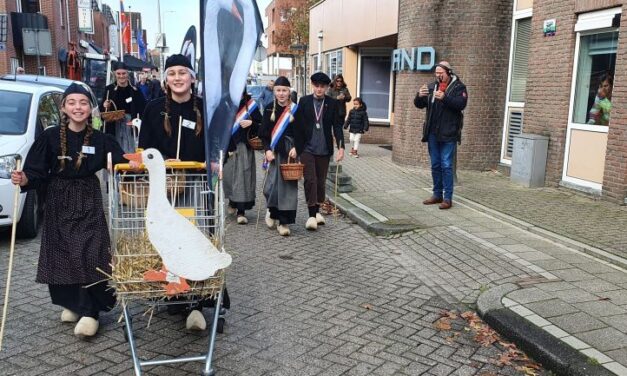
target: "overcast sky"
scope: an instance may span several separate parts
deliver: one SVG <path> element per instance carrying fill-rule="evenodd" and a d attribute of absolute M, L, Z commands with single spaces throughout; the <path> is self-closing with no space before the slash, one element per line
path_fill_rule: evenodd
<path fill-rule="evenodd" d="M 195 0 L 160 0 L 161 16 L 161 29 L 166 35 L 166 39 L 167 43 L 170 48 L 170 54 L 179 52 L 186 32 L 191 25 L 195 25 L 199 34 L 200 32 L 199 19 L 199 1 Z M 153 0 L 124 0 L 124 7 L 126 11 L 139 12 L 142 14 L 142 26 L 146 31 L 148 48 L 151 49 L 155 48 L 156 37 L 158 33 L 157 1 Z M 265 15 L 265 9 L 272 0 L 256 0 L 264 23 L 264 30 L 267 25 L 267 21 Z M 113 11 L 119 11 L 120 7 L 120 0 L 101 0 L 101 2 L 110 6 Z M 265 41 L 266 37 L 261 39 Z"/>

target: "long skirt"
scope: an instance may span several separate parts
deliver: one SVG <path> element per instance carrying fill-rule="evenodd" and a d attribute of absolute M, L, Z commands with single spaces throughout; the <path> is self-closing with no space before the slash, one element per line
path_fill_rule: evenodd
<path fill-rule="evenodd" d="M 224 167 L 224 180 L 223 180 L 225 196 L 229 199 L 229 205 L 239 211 L 243 211 L 251 209 L 255 205 L 256 182 L 255 157 L 253 150 L 248 148 L 245 143 L 238 143 L 235 150 L 228 160 Z"/>
<path fill-rule="evenodd" d="M 104 273 L 111 274 L 111 257 L 109 233 L 105 217 L 99 180 L 93 175 L 85 178 L 69 179 L 54 178 L 50 181 L 47 190 L 42 233 L 40 254 L 36 282 L 50 285 L 51 296 L 54 304 L 59 304 L 71 310 L 82 308 L 78 314 L 93 317 L 95 313 L 112 306 L 115 301 L 112 291 L 104 283 L 88 288 L 83 287 L 107 278 Z M 73 300 L 76 305 L 71 307 L 66 304 Z"/>
<path fill-rule="evenodd" d="M 285 160 L 278 152 L 275 160 L 271 162 L 268 168 L 266 182 L 264 189 L 264 193 L 267 202 L 267 206 L 270 211 L 270 218 L 279 220 L 280 224 L 290 224 L 295 223 L 296 215 L 298 192 L 298 181 L 285 181 L 281 174 L 279 164 L 284 162 Z"/>

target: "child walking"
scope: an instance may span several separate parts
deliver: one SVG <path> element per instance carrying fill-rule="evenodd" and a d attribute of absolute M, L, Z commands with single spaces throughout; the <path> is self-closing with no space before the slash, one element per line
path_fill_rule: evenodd
<path fill-rule="evenodd" d="M 362 134 L 368 131 L 369 125 L 368 115 L 366 109 L 366 105 L 360 97 L 356 97 L 353 101 L 354 108 L 350 110 L 344 125 L 344 129 L 349 129 L 350 134 L 349 139 L 352 145 L 350 155 L 359 158 L 358 150 Z"/>

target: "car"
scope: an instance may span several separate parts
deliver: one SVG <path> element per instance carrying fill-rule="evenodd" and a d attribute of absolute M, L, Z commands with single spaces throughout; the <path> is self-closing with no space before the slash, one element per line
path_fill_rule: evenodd
<path fill-rule="evenodd" d="M 91 87 L 84 82 L 67 79 L 59 77 L 38 75 L 22 74 L 17 75 L 11 74 L 7 74 L 0 77 L 0 80 L 5 81 L 27 82 L 50 86 L 55 86 L 65 90 L 71 83 L 78 83 L 89 91 L 93 107 L 97 108 L 99 102 Z"/>
<path fill-rule="evenodd" d="M 9 80 L 0 80 L 0 137 L 0 227 L 7 227 L 13 224 L 13 215 L 15 187 L 10 180 L 11 171 L 15 169 L 18 157 L 24 161 L 34 141 L 46 128 L 59 125 L 61 118 L 60 104 L 62 100 L 63 90 L 59 87 L 26 82 L 17 82 Z M 42 191 L 30 190 L 19 194 L 17 217 L 17 235 L 21 238 L 32 238 L 37 236 L 41 213 Z"/>
<path fill-rule="evenodd" d="M 247 93 L 251 95 L 252 99 L 257 100 L 262 93 L 265 87 L 266 86 L 260 85 L 247 85 L 246 87 Z"/>

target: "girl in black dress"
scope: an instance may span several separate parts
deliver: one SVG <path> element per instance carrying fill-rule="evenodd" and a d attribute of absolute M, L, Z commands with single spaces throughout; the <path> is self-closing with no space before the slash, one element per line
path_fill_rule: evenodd
<path fill-rule="evenodd" d="M 14 171 L 11 176 L 12 184 L 20 184 L 22 191 L 35 189 L 47 183 L 46 204 L 44 212 L 40 254 L 36 282 L 48 284 L 52 303 L 64 307 L 61 317 L 62 322 L 77 322 L 73 332 L 78 336 L 93 336 L 97 332 L 99 312 L 110 310 L 116 302 L 112 291 L 103 280 L 111 271 L 110 239 L 104 213 L 100 183 L 95 173 L 106 167 L 108 152 L 112 153 L 113 164 L 125 162 L 122 149 L 112 137 L 93 129 L 91 121 L 91 105 L 89 92 L 80 85 L 74 83 L 68 87 L 63 96 L 62 107 L 63 114 L 60 126 L 47 128 L 37 139 L 29 151 L 22 171 Z"/>
<path fill-rule="evenodd" d="M 196 75 L 188 58 L 179 54 L 171 55 L 166 61 L 165 66 L 166 81 L 165 86 L 166 96 L 153 100 L 147 105 L 143 118 L 141 131 L 139 137 L 139 147 L 144 149 L 153 148 L 159 150 L 165 159 L 187 161 L 206 162 L 203 131 L 204 125 L 201 113 L 202 106 L 202 99 L 193 94 L 193 85 Z M 215 302 L 211 299 L 203 299 L 187 307 L 181 305 L 168 305 L 169 313 L 189 312 L 186 321 L 186 328 L 192 330 L 204 330 L 207 322 L 201 312 L 202 306 L 212 306 Z M 225 287 L 222 307 L 226 309 L 230 308 L 230 300 Z M 179 118 L 182 118 L 180 130 L 181 134 L 179 143 Z"/>

